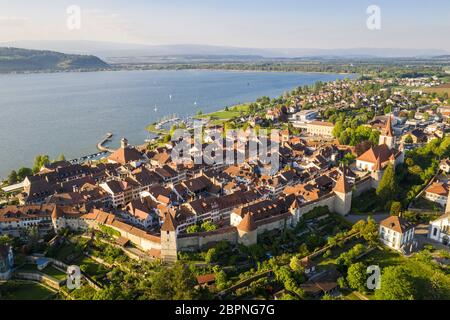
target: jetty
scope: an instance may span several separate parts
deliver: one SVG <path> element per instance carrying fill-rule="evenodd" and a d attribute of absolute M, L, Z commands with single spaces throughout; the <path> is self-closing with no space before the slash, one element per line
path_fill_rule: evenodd
<path fill-rule="evenodd" d="M 97 145 L 97 149 L 103 152 L 109 152 L 111 153 L 115 151 L 105 146 L 104 145 L 111 140 L 111 139 L 113 135 L 112 133 L 107 133 L 100 141 Z"/>

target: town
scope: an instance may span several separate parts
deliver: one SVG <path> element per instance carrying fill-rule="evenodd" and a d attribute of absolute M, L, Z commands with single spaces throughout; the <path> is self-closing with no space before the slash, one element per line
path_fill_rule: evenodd
<path fill-rule="evenodd" d="M 119 147 L 100 159 L 74 163 L 62 157 L 52 162 L 45 154 L 37 157 L 33 168 L 21 168 L 11 173 L 2 188 L 0 214 L 0 280 L 7 280 L 0 287 L 0 297 L 15 298 L 28 294 L 65 299 L 339 299 L 345 300 L 394 299 L 450 299 L 450 204 L 448 175 L 450 171 L 450 141 L 449 132 L 450 102 L 447 92 L 433 92 L 435 88 L 446 87 L 448 76 L 440 74 L 418 77 L 362 77 L 300 87 L 275 99 L 263 97 L 251 103 L 231 107 L 209 114 L 198 112 L 195 118 L 203 124 L 201 149 L 192 141 L 183 157 L 193 160 L 181 163 L 172 158 L 179 141 L 173 137 L 177 129 L 195 130 L 181 121 L 174 122 L 171 128 L 158 127 L 158 137 L 143 145 L 133 146 L 122 136 Z M 256 145 L 262 145 L 262 137 L 251 133 L 278 130 L 279 134 L 269 136 L 269 144 L 277 146 L 277 166 L 251 157 L 246 148 L 239 157 L 238 143 L 217 144 L 229 130 L 239 130 Z M 244 161 L 197 163 L 193 159 L 208 148 L 216 154 L 230 153 Z M 71 265 L 80 266 L 82 278 L 80 288 L 69 289 L 66 271 Z M 381 267 L 380 289 L 367 288 L 368 266 Z"/>

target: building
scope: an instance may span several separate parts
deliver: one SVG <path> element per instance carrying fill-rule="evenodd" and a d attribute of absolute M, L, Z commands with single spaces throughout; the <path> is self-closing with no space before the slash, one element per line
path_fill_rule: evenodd
<path fill-rule="evenodd" d="M 438 203 L 439 204 L 444 208 L 446 205 L 449 191 L 448 189 L 448 185 L 445 183 L 440 182 L 436 182 L 432 184 L 425 190 L 425 194 L 424 196 L 427 200 Z"/>
<path fill-rule="evenodd" d="M 433 240 L 437 241 L 445 245 L 450 245 L 450 212 L 446 213 L 435 220 L 430 222 L 430 227 L 428 237 Z"/>
<path fill-rule="evenodd" d="M 324 137 L 328 138 L 332 138 L 333 134 L 334 124 L 330 122 L 317 121 L 313 121 L 309 123 L 306 126 L 307 133 L 311 135 Z"/>
<path fill-rule="evenodd" d="M 381 242 L 385 245 L 397 251 L 404 253 L 408 253 L 413 251 L 413 249 L 416 245 L 414 237 L 415 230 L 415 226 L 400 216 L 390 216 L 380 222 L 379 230 L 379 234 Z"/>
<path fill-rule="evenodd" d="M 372 147 L 368 150 L 359 156 L 356 160 L 356 167 L 363 171 L 374 171 L 379 161 L 381 164 L 381 168 L 383 169 L 390 163 L 394 165 L 394 167 L 404 162 L 404 155 L 403 150 L 397 150 L 395 147 L 395 138 L 393 134 L 391 122 L 391 117 L 389 117 L 386 126 L 385 131 L 380 135 L 379 140 L 379 145 Z"/>
<path fill-rule="evenodd" d="M 446 159 L 441 160 L 439 167 L 443 172 L 448 173 L 450 172 L 450 159 L 446 158 Z"/>

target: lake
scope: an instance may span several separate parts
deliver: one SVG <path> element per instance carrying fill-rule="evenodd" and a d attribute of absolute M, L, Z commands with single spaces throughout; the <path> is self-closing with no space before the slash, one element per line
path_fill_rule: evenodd
<path fill-rule="evenodd" d="M 35 156 L 39 154 L 46 154 L 55 159 L 62 152 L 68 160 L 96 152 L 96 144 L 108 131 L 114 134 L 113 146 L 117 146 L 120 137 L 126 137 L 131 144 L 142 144 L 147 137 L 145 126 L 169 114 L 176 114 L 183 117 L 195 114 L 199 109 L 204 113 L 215 111 L 235 104 L 253 101 L 262 96 L 277 97 L 287 90 L 318 81 L 331 81 L 349 76 L 332 74 L 263 72 L 201 71 L 191 70 L 187 71 L 127 71 L 33 74 L 10 74 L 0 75 L 0 177 L 5 177 L 12 170 L 24 166 L 31 167 Z"/>

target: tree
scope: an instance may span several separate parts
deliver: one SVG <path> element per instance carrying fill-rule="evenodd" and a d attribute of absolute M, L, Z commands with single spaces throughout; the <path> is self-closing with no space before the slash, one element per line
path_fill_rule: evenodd
<path fill-rule="evenodd" d="M 33 169 L 33 173 L 35 173 L 39 172 L 42 167 L 47 164 L 50 163 L 50 160 L 48 155 L 37 155 L 34 161 Z"/>
<path fill-rule="evenodd" d="M 387 203 L 393 199 L 396 193 L 397 188 L 396 185 L 395 177 L 394 168 L 392 164 L 389 164 L 386 168 L 382 178 L 376 190 L 376 193 L 382 202 Z"/>
<path fill-rule="evenodd" d="M 392 215 L 396 215 L 398 216 L 401 210 L 401 206 L 402 207 L 400 202 L 396 201 L 392 202 L 390 210 L 390 214 Z"/>
<path fill-rule="evenodd" d="M 18 181 L 18 176 L 16 171 L 14 169 L 8 176 L 7 181 L 9 185 L 13 185 L 14 184 Z"/>
<path fill-rule="evenodd" d="M 361 236 L 367 241 L 371 244 L 375 244 L 378 240 L 378 225 L 373 218 L 369 216 L 367 220 L 367 222 L 361 232 Z"/>
<path fill-rule="evenodd" d="M 23 181 L 27 176 L 31 176 L 33 173 L 32 169 L 30 168 L 22 167 L 18 169 L 17 176 L 17 180 L 19 181 Z"/>
<path fill-rule="evenodd" d="M 407 144 L 411 144 L 413 143 L 413 139 L 411 135 L 409 133 L 405 138 L 404 142 Z"/>
<path fill-rule="evenodd" d="M 216 248 L 211 248 L 206 252 L 205 257 L 205 262 L 207 263 L 211 263 L 215 261 L 217 257 L 217 252 Z"/>
<path fill-rule="evenodd" d="M 202 223 L 201 228 L 202 229 L 204 230 L 202 231 L 213 231 L 217 229 L 217 226 L 210 221 L 206 221 Z"/>
<path fill-rule="evenodd" d="M 301 273 L 304 272 L 304 268 L 302 266 L 298 257 L 299 256 L 293 256 L 290 261 L 290 268 L 295 272 Z"/>
<path fill-rule="evenodd" d="M 366 285 L 367 277 L 366 271 L 367 269 L 365 265 L 361 262 L 358 262 L 353 264 L 348 268 L 347 277 L 347 282 L 350 288 L 363 292 L 365 292 L 367 287 Z"/>
<path fill-rule="evenodd" d="M 65 161 L 66 159 L 65 155 L 62 153 L 61 153 L 56 160 L 57 161 Z"/>
<path fill-rule="evenodd" d="M 414 300 L 416 294 L 414 286 L 413 279 L 410 275 L 410 273 L 405 267 L 401 266 L 393 266 L 384 268 L 381 280 L 381 288 L 375 292 L 375 295 L 378 300 Z"/>

